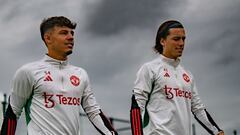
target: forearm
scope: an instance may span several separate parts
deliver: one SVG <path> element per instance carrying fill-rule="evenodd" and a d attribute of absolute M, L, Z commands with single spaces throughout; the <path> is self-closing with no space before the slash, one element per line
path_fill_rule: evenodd
<path fill-rule="evenodd" d="M 141 113 L 140 108 L 135 98 L 135 95 L 133 95 L 132 98 L 132 103 L 130 113 L 130 117 L 131 125 L 132 135 L 142 135 L 143 133 L 142 124 Z"/>
<path fill-rule="evenodd" d="M 148 99 L 149 93 L 143 91 L 138 89 L 134 89 L 133 92 L 134 97 L 136 101 L 136 103 L 140 109 L 141 110 L 141 114 L 144 114 L 146 105 Z"/>
<path fill-rule="evenodd" d="M 210 115 L 206 110 L 205 108 L 204 110 L 202 110 L 194 114 L 195 118 L 208 132 L 213 135 L 217 135 L 222 131 L 214 121 Z"/>
<path fill-rule="evenodd" d="M 100 109 L 100 113 L 94 117 L 91 121 L 97 130 L 103 135 L 117 135 L 117 132 L 115 131 L 107 117 L 101 112 L 101 111 Z"/>
<path fill-rule="evenodd" d="M 223 135 L 218 133 L 220 133 L 220 131 L 222 131 L 214 121 L 208 112 L 206 111 L 205 107 L 201 101 L 195 84 L 193 82 L 192 99 L 191 104 L 192 104 L 191 108 L 192 112 L 193 113 L 195 118 L 211 135 Z"/>
<path fill-rule="evenodd" d="M 16 128 L 17 124 L 17 118 L 12 109 L 11 105 L 9 104 L 5 115 L 4 118 L 3 123 L 1 129 L 1 135 L 15 135 Z"/>

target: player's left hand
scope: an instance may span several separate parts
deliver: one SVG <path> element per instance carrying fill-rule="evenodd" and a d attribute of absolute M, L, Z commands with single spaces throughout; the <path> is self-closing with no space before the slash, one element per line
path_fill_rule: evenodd
<path fill-rule="evenodd" d="M 224 135 L 224 131 L 220 131 L 217 135 Z"/>
<path fill-rule="evenodd" d="M 117 135 L 119 134 L 115 131 L 111 131 L 112 135 Z"/>

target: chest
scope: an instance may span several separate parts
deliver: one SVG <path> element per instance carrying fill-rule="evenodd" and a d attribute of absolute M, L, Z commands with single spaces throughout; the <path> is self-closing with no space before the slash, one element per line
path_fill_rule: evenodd
<path fill-rule="evenodd" d="M 33 87 L 34 93 L 40 95 L 40 96 L 47 93 L 49 95 L 62 95 L 68 97 L 81 97 L 82 93 L 86 86 L 85 82 L 86 78 L 78 71 L 66 68 L 59 68 L 49 67 L 45 67 L 45 68 L 38 70 L 34 73 L 35 75 L 34 74 L 35 83 Z"/>
<path fill-rule="evenodd" d="M 176 87 L 182 88 L 183 89 L 187 89 L 191 88 L 191 85 L 192 81 L 190 77 L 189 73 L 186 72 L 183 68 L 179 67 L 175 68 L 175 67 L 164 66 L 166 67 L 161 68 L 157 76 L 157 82 L 159 82 L 161 84 L 165 84 L 170 85 Z"/>
<path fill-rule="evenodd" d="M 183 68 L 179 67 L 177 67 L 163 66 L 159 71 L 157 75 L 157 77 L 154 83 L 155 86 L 154 86 L 157 91 L 155 92 L 160 92 L 161 94 L 162 95 L 168 99 L 178 98 L 183 99 L 191 99 L 192 97 L 192 80 L 190 77 L 189 73 L 184 70 Z"/>

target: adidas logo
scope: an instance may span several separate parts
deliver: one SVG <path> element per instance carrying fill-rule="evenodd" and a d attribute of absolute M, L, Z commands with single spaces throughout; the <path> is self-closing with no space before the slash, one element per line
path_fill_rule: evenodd
<path fill-rule="evenodd" d="M 164 77 L 170 77 L 169 72 L 168 74 L 168 69 L 166 68 L 164 68 L 164 73 L 165 71 Z"/>
<path fill-rule="evenodd" d="M 166 72 L 164 76 L 165 77 L 170 77 L 170 75 Z"/>
<path fill-rule="evenodd" d="M 50 71 L 45 71 L 45 76 L 44 81 L 53 81 L 51 77 L 51 75 Z"/>

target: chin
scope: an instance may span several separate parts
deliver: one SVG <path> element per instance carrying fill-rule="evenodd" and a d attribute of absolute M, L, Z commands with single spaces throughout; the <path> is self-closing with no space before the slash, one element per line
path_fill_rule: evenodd
<path fill-rule="evenodd" d="M 178 54 L 178 57 L 181 57 L 182 55 L 182 53 Z"/>
<path fill-rule="evenodd" d="M 72 50 L 68 51 L 67 50 L 66 55 L 68 55 L 72 54 Z"/>

